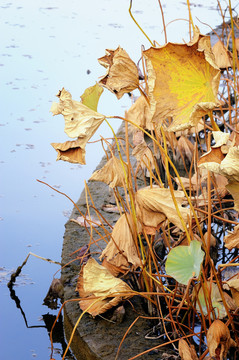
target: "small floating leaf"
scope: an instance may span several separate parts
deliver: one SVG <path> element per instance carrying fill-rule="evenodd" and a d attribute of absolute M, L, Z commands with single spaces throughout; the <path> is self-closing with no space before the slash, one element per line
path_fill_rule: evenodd
<path fill-rule="evenodd" d="M 165 264 L 166 273 L 171 276 L 175 279 L 180 283 L 187 285 L 188 281 L 194 276 L 198 277 L 200 272 L 200 268 L 204 257 L 204 253 L 201 249 L 201 243 L 196 240 L 192 240 L 189 246 L 179 246 L 174 248 L 170 251 Z"/>

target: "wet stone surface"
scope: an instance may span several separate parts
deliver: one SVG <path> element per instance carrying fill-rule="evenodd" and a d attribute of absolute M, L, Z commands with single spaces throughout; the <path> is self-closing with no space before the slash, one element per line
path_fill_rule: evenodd
<path fill-rule="evenodd" d="M 94 360 L 99 359 L 110 360 L 114 359 L 118 348 L 124 334 L 135 319 L 140 315 L 146 316 L 139 299 L 131 299 L 135 309 L 134 311 L 130 304 L 125 301 L 125 312 L 124 320 L 120 323 L 113 323 L 108 320 L 98 316 L 94 320 L 89 314 L 85 314 L 80 322 L 71 347 L 76 357 L 83 360 Z M 153 325 L 152 322 L 145 319 L 139 319 L 133 327 L 123 343 L 118 359 L 124 360 L 160 344 L 159 340 L 145 339 L 145 335 L 150 331 Z M 84 228 L 69 220 L 65 226 L 65 230 L 62 254 L 62 263 L 65 264 L 72 260 L 71 254 L 81 247 L 89 243 L 89 234 Z M 64 284 L 64 300 L 77 299 L 78 295 L 75 291 L 78 276 L 81 264 L 77 261 L 62 269 L 62 274 L 61 278 Z M 111 202 L 113 198 L 108 186 L 100 182 L 89 182 L 88 186 L 94 202 L 95 208 L 102 209 L 102 206 Z M 66 336 L 68 340 L 75 324 L 81 313 L 78 301 L 66 303 L 64 313 L 64 323 Z M 107 222 L 114 226 L 120 214 L 107 212 L 101 211 Z M 87 209 L 85 191 L 83 191 L 77 204 L 84 215 Z M 142 359 L 160 359 L 160 352 L 154 351 L 147 354 L 143 355 Z M 94 244 L 91 245 L 91 253 L 101 253 L 100 249 Z M 80 215 L 77 209 L 74 209 L 70 218 L 76 219 Z M 105 156 L 97 168 L 101 168 L 106 162 Z M 122 136 L 123 127 L 121 127 L 117 135 Z M 106 245 L 102 241 L 97 244 L 103 248 Z M 113 312 L 103 315 L 110 319 Z M 103 234 L 102 230 L 98 227 L 97 230 Z M 106 229 L 110 231 L 109 226 L 105 225 Z M 92 210 L 91 216 L 96 216 Z M 96 260 L 100 255 L 96 255 Z"/>

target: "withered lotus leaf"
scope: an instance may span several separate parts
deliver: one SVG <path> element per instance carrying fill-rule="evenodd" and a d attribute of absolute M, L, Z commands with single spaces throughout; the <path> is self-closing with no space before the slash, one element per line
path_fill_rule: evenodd
<path fill-rule="evenodd" d="M 133 130 L 133 136 L 132 141 L 134 146 L 136 146 L 140 144 L 144 141 L 144 135 L 143 131 L 139 130 L 135 130 L 134 132 Z"/>
<path fill-rule="evenodd" d="M 141 265 L 141 262 L 139 258 L 133 236 L 133 221 L 130 215 L 123 214 L 118 220 L 115 225 L 112 232 L 110 241 L 106 247 L 103 251 L 100 258 L 102 260 L 103 258 L 113 265 L 119 268 L 127 270 L 131 267 L 135 269 Z M 140 231 L 140 228 L 137 230 Z"/>
<path fill-rule="evenodd" d="M 141 95 L 130 108 L 126 113 L 126 118 L 144 129 L 153 130 L 153 125 L 151 121 L 152 117 L 150 110 L 150 106 L 149 104 L 143 95 Z"/>
<path fill-rule="evenodd" d="M 237 52 L 238 54 L 239 52 L 239 38 L 235 38 L 235 44 Z"/>
<path fill-rule="evenodd" d="M 212 131 L 213 136 L 215 141 L 215 145 L 212 146 L 212 148 L 217 148 L 227 144 L 228 141 L 230 136 L 230 133 L 226 133 L 219 131 Z"/>
<path fill-rule="evenodd" d="M 232 279 L 228 280 L 227 283 L 229 286 L 232 294 L 232 298 L 233 298 L 238 308 L 239 306 L 239 274 L 237 274 L 237 276 Z"/>
<path fill-rule="evenodd" d="M 85 163 L 85 149 L 81 146 L 81 142 L 78 138 L 77 140 L 71 141 L 67 141 L 63 143 L 51 143 L 51 144 L 58 154 L 56 161 L 61 160 L 66 161 L 72 163 L 78 163 L 84 165 Z"/>
<path fill-rule="evenodd" d="M 147 173 L 146 175 L 149 176 L 148 174 L 150 174 L 149 170 L 149 168 L 152 172 L 155 168 L 155 162 L 153 154 L 149 147 L 147 145 L 145 141 L 144 140 L 134 148 L 132 152 L 132 155 L 136 157 L 138 164 L 139 165 L 140 165 L 143 170 L 146 169 L 148 169 Z"/>
<path fill-rule="evenodd" d="M 197 124 L 197 125 L 188 129 L 184 130 L 176 131 L 175 134 L 177 138 L 181 136 L 181 135 L 188 136 L 194 134 L 196 134 L 201 131 L 204 130 L 205 126 L 203 119 L 201 119 Z"/>
<path fill-rule="evenodd" d="M 81 139 L 81 146 L 84 147 L 88 141 L 93 135 L 105 118 L 104 115 L 97 113 L 99 112 L 94 111 L 82 103 L 77 101 L 73 100 L 71 94 L 63 88 L 58 94 L 57 96 L 59 99 L 59 103 L 53 103 L 50 110 L 54 115 L 63 114 L 65 121 L 65 128 L 64 130 L 67 135 L 72 138 L 76 138 L 77 137 Z"/>
<path fill-rule="evenodd" d="M 193 157 L 194 151 L 195 148 L 193 144 L 188 138 L 184 136 L 180 136 L 180 137 L 178 140 L 176 150 L 176 160 L 181 156 L 188 159 L 189 162 L 191 162 Z"/>
<path fill-rule="evenodd" d="M 232 196 L 234 200 L 234 209 L 239 212 L 239 182 L 229 182 L 226 186 L 226 188 Z"/>
<path fill-rule="evenodd" d="M 179 341 L 178 351 L 179 349 L 179 354 L 181 358 L 181 360 L 198 360 L 198 355 L 197 357 L 196 351 L 193 345 L 190 345 L 190 347 L 186 341 L 187 340 L 181 339 Z"/>
<path fill-rule="evenodd" d="M 136 193 L 136 212 L 138 217 L 145 226 L 150 227 L 157 227 L 161 223 L 167 218 L 171 222 L 177 226 L 182 230 L 184 230 L 181 220 L 177 212 L 173 199 L 171 195 L 170 189 L 161 188 L 156 186 L 152 188 L 148 187 L 140 189 Z M 185 200 L 183 191 L 174 191 L 174 195 L 176 199 L 179 210 L 184 221 L 187 225 L 190 217 L 190 209 L 182 206 L 182 204 Z"/>
<path fill-rule="evenodd" d="M 212 48 L 213 53 L 215 58 L 215 61 L 217 65 L 220 69 L 225 69 L 231 67 L 232 67 L 233 63 L 232 55 L 230 51 L 228 51 L 223 43 L 219 40 Z"/>
<path fill-rule="evenodd" d="M 231 346 L 235 346 L 235 342 L 231 339 L 230 332 L 227 326 L 220 320 L 216 319 L 211 325 L 208 330 L 207 335 L 207 340 L 209 352 L 211 357 L 219 360 L 223 360 L 227 359 L 227 355 L 228 351 Z"/>
<path fill-rule="evenodd" d="M 231 233 L 225 236 L 223 240 L 224 240 L 225 246 L 226 247 L 230 250 L 231 250 L 235 248 L 239 248 L 239 225 L 237 225 Z"/>
<path fill-rule="evenodd" d="M 188 189 L 194 190 L 194 191 L 199 189 L 201 185 L 202 188 L 205 187 L 206 183 L 206 179 L 208 175 L 208 174 L 207 170 L 203 169 L 197 169 L 197 171 L 191 178 L 191 179 L 183 177 L 180 177 L 181 180 L 186 190 L 190 190 Z M 182 187 L 177 177 L 174 178 L 174 179 L 178 186 L 178 190 L 182 190 Z"/>
<path fill-rule="evenodd" d="M 120 275 L 125 274 L 125 272 L 129 269 L 124 266 L 120 267 L 115 265 L 112 263 L 107 261 L 105 257 L 102 262 L 102 266 L 103 266 L 108 269 L 113 276 L 118 277 L 119 275 L 120 273 Z"/>
<path fill-rule="evenodd" d="M 146 61 L 148 73 L 149 96 L 153 121 L 160 125 L 169 117 L 173 117 L 173 121 L 167 130 L 172 131 L 183 130 L 195 126 L 205 114 L 219 105 L 219 101 L 217 95 L 220 78 L 220 72 L 218 68 L 213 66 L 214 61 L 208 62 L 210 55 L 208 51 L 206 61 L 205 47 L 198 48 L 198 42 L 191 45 L 168 43 L 158 48 L 151 48 L 143 52 Z"/>
<path fill-rule="evenodd" d="M 198 163 L 199 166 L 208 170 L 224 176 L 231 182 L 239 182 L 239 147 L 235 146 L 233 147 L 229 147 L 228 154 L 224 155 L 219 147 L 217 148 L 212 148 L 210 152 L 206 154 L 201 157 Z M 211 153 L 215 153 L 216 150 L 218 153 L 217 159 L 213 158 L 207 158 L 206 161 L 202 162 L 203 158 L 205 159 L 205 157 Z"/>
<path fill-rule="evenodd" d="M 233 297 L 230 296 L 227 292 L 223 291 L 223 293 L 224 299 L 226 303 L 229 310 L 231 311 L 235 311 L 237 308 L 238 307 Z"/>
<path fill-rule="evenodd" d="M 206 243 L 206 244 L 210 243 L 210 246 L 214 247 L 216 246 L 216 242 L 217 240 L 211 233 L 210 235 L 210 239 L 209 236 L 208 230 L 204 235 L 204 239 Z"/>
<path fill-rule="evenodd" d="M 99 181 L 103 182 L 107 184 L 112 188 L 119 186 L 123 187 L 125 183 L 125 174 L 127 174 L 127 165 L 124 161 L 122 165 L 120 160 L 114 156 L 108 160 L 104 166 L 100 169 L 95 171 L 92 175 L 89 180 L 94 181 Z"/>
<path fill-rule="evenodd" d="M 239 147 L 235 147 L 230 147 L 228 152 L 225 158 L 221 163 L 220 167 L 220 171 L 221 175 L 223 175 L 228 178 L 228 180 L 232 182 L 232 181 L 239 182 Z"/>
<path fill-rule="evenodd" d="M 93 316 L 101 314 L 120 303 L 124 299 L 131 297 L 132 290 L 127 284 L 120 279 L 113 276 L 108 269 L 101 265 L 94 259 L 90 258 L 86 264 L 82 268 L 80 272 L 76 289 L 79 293 L 80 299 L 79 303 L 81 308 L 84 312 L 90 305 L 91 307 L 86 311 Z M 98 297 L 99 301 L 96 301 Z M 87 298 L 92 297 L 89 299 Z"/>
<path fill-rule="evenodd" d="M 191 180 L 188 178 L 184 177 L 180 177 L 182 183 L 185 189 L 185 190 L 189 190 L 194 191 L 196 188 L 196 184 Z M 178 186 L 178 190 L 182 190 L 182 187 L 180 183 L 178 178 L 176 176 L 174 179 Z"/>
<path fill-rule="evenodd" d="M 105 76 L 98 82 L 116 95 L 119 100 L 124 94 L 132 91 L 139 87 L 139 76 L 137 67 L 135 63 L 131 59 L 125 50 L 119 47 L 115 50 L 106 50 L 106 55 L 98 59 L 100 64 L 107 68 L 107 72 Z"/>
<path fill-rule="evenodd" d="M 197 49 L 199 52 L 203 52 L 207 61 L 214 67 L 217 68 L 217 65 L 215 61 L 215 57 L 212 50 L 211 44 L 211 40 L 209 35 L 207 35 L 201 34 L 199 28 L 196 26 L 195 26 L 193 35 L 193 39 L 186 45 L 191 46 L 197 44 Z"/>
<path fill-rule="evenodd" d="M 219 174 L 215 174 L 216 190 L 217 195 L 222 198 L 228 193 L 227 184 L 228 186 L 228 179 L 223 176 Z"/>
<path fill-rule="evenodd" d="M 220 171 L 216 169 L 219 169 L 220 165 L 219 165 L 225 157 L 225 156 L 222 152 L 220 147 L 215 147 L 217 148 L 212 148 L 206 153 L 202 155 L 198 162 L 198 164 L 199 168 L 203 168 L 209 170 L 207 165 L 208 165 L 209 163 L 213 170 L 210 170 L 217 173 L 217 171 Z M 203 163 L 204 165 L 200 167 Z"/>

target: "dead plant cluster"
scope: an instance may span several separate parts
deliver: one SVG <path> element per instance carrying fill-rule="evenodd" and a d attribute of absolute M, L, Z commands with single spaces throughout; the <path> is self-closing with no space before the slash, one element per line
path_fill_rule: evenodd
<path fill-rule="evenodd" d="M 112 143 L 102 137 L 102 144 L 107 147 L 107 161 L 104 167 L 94 173 L 89 180 L 105 182 L 114 196 L 116 205 L 107 210 L 119 212 L 118 222 L 108 230 L 99 209 L 94 209 L 94 201 L 86 187 L 88 211 L 75 221 L 89 228 L 89 244 L 81 252 L 82 264 L 76 289 L 79 294 L 79 305 L 83 312 L 78 322 L 86 312 L 95 317 L 137 295 L 147 306 L 148 318 L 152 318 L 159 326 L 164 343 L 157 346 L 154 350 L 165 345 L 172 346 L 183 360 L 202 359 L 208 356 L 215 359 L 226 359 L 231 353 L 234 359 L 238 358 L 239 302 L 239 272 L 238 268 L 239 228 L 238 220 L 239 202 L 239 149 L 238 92 L 239 88 L 237 46 L 239 39 L 235 38 L 234 29 L 239 27 L 237 20 L 233 18 L 230 5 L 231 24 L 224 23 L 217 42 L 212 49 L 209 36 L 203 35 L 193 23 L 189 7 L 189 15 L 192 32 L 191 40 L 187 43 L 178 44 L 166 42 L 165 46 L 152 41 L 149 50 L 143 50 L 140 65 L 135 64 L 124 49 L 106 50 L 106 55 L 98 60 L 106 69 L 106 73 L 97 84 L 87 89 L 78 101 L 73 100 L 70 93 L 64 88 L 58 93 L 59 102 L 53 104 L 51 110 L 54 115 L 63 114 L 65 121 L 65 132 L 72 140 L 62 143 L 53 143 L 59 159 L 75 163 L 85 164 L 86 144 L 104 121 L 111 127 L 113 134 Z M 97 105 L 104 87 L 120 98 L 137 90 L 140 94 L 126 113 L 124 118 L 97 113 Z M 110 123 L 122 118 L 125 125 L 125 139 L 117 138 Z M 98 256 L 91 256 L 90 245 L 102 240 L 107 244 Z M 129 328 L 124 335 L 117 352 L 128 334 Z M 132 358 L 143 357 L 143 352 Z"/>

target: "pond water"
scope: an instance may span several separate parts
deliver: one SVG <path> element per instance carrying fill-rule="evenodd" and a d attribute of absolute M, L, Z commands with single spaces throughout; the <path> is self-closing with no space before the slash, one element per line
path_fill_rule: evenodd
<path fill-rule="evenodd" d="M 0 207 L 1 256 L 0 265 L 1 316 L 0 320 L 1 358 L 5 360 L 38 358 L 47 359 L 50 354 L 50 343 L 46 324 L 58 313 L 42 305 L 52 279 L 59 266 L 30 257 L 11 294 L 6 285 L 12 271 L 21 264 L 30 251 L 44 257 L 60 262 L 64 224 L 72 211 L 72 205 L 68 199 L 36 181 L 39 179 L 64 192 L 76 202 L 85 183 L 103 155 L 99 143 L 87 145 L 86 166 L 80 166 L 62 162 L 56 162 L 56 151 L 50 146 L 50 142 L 63 142 L 69 139 L 64 133 L 64 122 L 61 116 L 52 117 L 49 111 L 52 101 L 56 100 L 55 95 L 63 86 L 72 93 L 73 98 L 77 100 L 87 87 L 92 86 L 106 71 L 97 63 L 97 58 L 103 56 L 106 48 L 115 48 L 121 45 L 135 62 L 139 61 L 142 43 L 147 48 L 150 44 L 133 22 L 128 13 L 129 0 L 114 1 L 106 0 L 67 0 L 19 0 L 14 2 L 2 0 L 0 7 L 0 29 L 1 37 L 0 60 L 1 135 L 0 170 L 1 174 Z M 157 1 L 138 0 L 133 2 L 132 12 L 149 37 L 163 44 L 164 38 L 160 9 Z M 182 19 L 188 19 L 187 1 L 162 1 L 166 25 L 177 18 L 181 19 L 167 26 L 168 41 L 177 42 L 188 41 L 188 23 Z M 191 8 L 193 16 L 202 33 L 207 33 L 211 29 L 199 21 L 207 23 L 212 27 L 218 26 L 221 22 L 216 0 L 200 1 L 191 1 Z M 130 99 L 126 96 L 119 102 L 113 94 L 104 91 L 97 111 L 109 115 L 123 115 L 126 108 L 130 106 Z M 54 357 L 59 360 L 65 343 L 60 328 L 58 340 L 56 338 Z M 103 124 L 92 140 L 98 140 L 101 133 L 104 137 L 112 136 L 107 126 Z M 120 124 L 117 120 L 111 123 L 116 130 Z M 238 1 L 232 1 L 232 6 L 237 10 Z M 222 8 L 226 9 L 227 1 L 221 1 Z"/>

